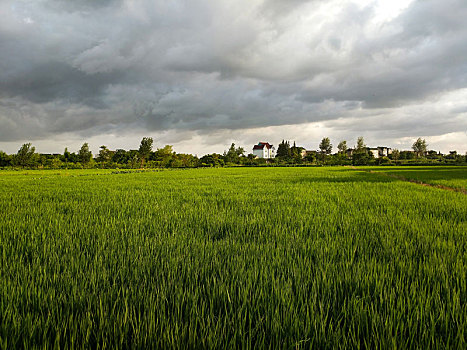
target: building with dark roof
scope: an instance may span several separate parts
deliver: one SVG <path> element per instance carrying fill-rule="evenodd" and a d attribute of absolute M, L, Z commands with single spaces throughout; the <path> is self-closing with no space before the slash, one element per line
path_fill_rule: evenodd
<path fill-rule="evenodd" d="M 274 158 L 275 154 L 275 149 L 272 145 L 267 142 L 259 142 L 258 144 L 253 146 L 253 154 L 258 158 L 265 158 L 267 159 Z"/>

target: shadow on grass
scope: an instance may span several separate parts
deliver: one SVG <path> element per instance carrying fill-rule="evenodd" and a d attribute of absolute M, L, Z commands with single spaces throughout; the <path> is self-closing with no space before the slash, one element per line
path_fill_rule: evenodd
<path fill-rule="evenodd" d="M 350 169 L 338 169 L 335 173 L 331 173 L 330 176 L 315 176 L 317 175 L 305 176 L 301 175 L 294 177 L 288 177 L 277 179 L 272 180 L 274 181 L 284 183 L 388 183 L 401 181 L 397 179 L 376 174 L 372 174 L 365 172 L 361 171 L 357 171 Z M 342 176 L 339 176 L 338 172 L 342 172 Z"/>
<path fill-rule="evenodd" d="M 366 166 L 364 167 L 330 169 L 330 172 L 335 174 L 338 173 L 348 174 L 353 173 L 355 174 L 360 173 L 366 173 L 370 176 L 370 171 L 374 175 L 384 175 L 384 174 L 401 176 L 408 179 L 412 179 L 424 181 L 425 180 L 467 180 L 467 166 L 435 166 L 431 167 L 427 166 L 418 166 L 408 167 L 410 166 L 398 167 L 382 166 L 376 167 Z"/>
<path fill-rule="evenodd" d="M 467 175 L 467 166 L 431 166 L 433 167 L 425 166 L 414 166 L 412 167 L 408 166 L 400 167 L 394 166 L 396 167 L 388 166 L 381 166 L 379 167 L 362 167 L 361 169 L 376 171 L 389 172 L 395 171 L 416 172 L 431 172 L 435 173 L 444 172 L 450 172 L 455 173 L 459 172 Z"/>
<path fill-rule="evenodd" d="M 378 168 L 372 169 L 373 168 L 367 169 L 376 174 L 380 173 L 385 174 L 400 176 L 405 178 L 423 181 L 440 180 L 444 180 L 448 181 L 453 180 L 467 180 L 467 167 L 461 168 L 448 168 L 436 169 L 424 167 L 420 169 L 415 168 L 405 169 L 398 168 L 394 169 L 382 169 Z"/>

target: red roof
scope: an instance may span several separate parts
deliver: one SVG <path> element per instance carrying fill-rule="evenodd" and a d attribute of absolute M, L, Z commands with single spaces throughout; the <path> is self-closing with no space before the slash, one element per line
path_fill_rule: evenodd
<path fill-rule="evenodd" d="M 263 149 L 265 146 L 267 149 L 271 149 L 273 146 L 267 142 L 260 142 L 256 145 L 254 145 L 253 150 L 259 149 Z"/>

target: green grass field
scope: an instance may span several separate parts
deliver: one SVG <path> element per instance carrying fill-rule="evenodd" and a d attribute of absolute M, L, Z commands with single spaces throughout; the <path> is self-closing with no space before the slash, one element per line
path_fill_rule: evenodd
<path fill-rule="evenodd" d="M 374 172 L 389 174 L 399 176 L 411 180 L 422 182 L 427 184 L 444 186 L 463 190 L 467 190 L 467 167 L 463 166 L 447 166 L 429 167 L 423 166 L 407 167 L 404 166 L 400 167 L 370 167 L 366 168 Z"/>
<path fill-rule="evenodd" d="M 200 169 L 118 174 L 103 170 L 0 172 L 0 348 L 5 349 L 39 347 L 92 348 L 381 348 L 466 348 L 467 301 L 467 196 L 462 193 L 428 187 L 350 168 L 242 168 Z M 467 181 L 467 172 L 462 168 L 445 168 L 440 176 L 437 169 L 424 167 L 424 176 L 461 185 Z"/>

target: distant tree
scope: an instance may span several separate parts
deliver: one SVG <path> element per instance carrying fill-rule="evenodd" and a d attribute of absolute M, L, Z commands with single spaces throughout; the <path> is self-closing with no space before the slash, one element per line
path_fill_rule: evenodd
<path fill-rule="evenodd" d="M 352 155 L 352 164 L 355 165 L 368 165 L 370 161 L 372 158 L 372 154 L 369 153 L 365 144 L 362 136 L 361 136 L 359 137 L 358 137 L 356 146 Z"/>
<path fill-rule="evenodd" d="M 69 161 L 70 162 L 71 155 L 70 154 L 70 153 L 66 147 L 65 149 L 62 157 L 62 160 L 65 164 L 66 167 Z"/>
<path fill-rule="evenodd" d="M 0 151 L 0 167 L 5 167 L 11 165 L 11 156 L 10 156 L 6 153 L 2 151 Z"/>
<path fill-rule="evenodd" d="M 414 143 L 412 146 L 412 148 L 417 156 L 417 157 L 424 156 L 427 150 L 427 146 L 428 146 L 425 139 L 418 138 Z"/>
<path fill-rule="evenodd" d="M 105 145 L 101 145 L 103 146 L 100 146 L 99 154 L 97 158 L 97 161 L 102 162 L 107 162 L 111 160 L 112 156 L 112 151 L 110 151 Z"/>
<path fill-rule="evenodd" d="M 291 159 L 292 157 L 293 162 L 299 164 L 303 162 L 302 151 L 305 149 L 302 147 L 296 146 L 296 145 L 295 141 L 293 145 L 290 149 Z"/>
<path fill-rule="evenodd" d="M 11 156 L 10 156 L 6 153 L 2 151 L 0 151 L 0 167 L 4 167 L 12 165 L 11 164 Z"/>
<path fill-rule="evenodd" d="M 338 145 L 338 149 L 339 153 L 344 154 L 346 153 L 347 149 L 347 142 L 345 140 L 341 141 Z"/>
<path fill-rule="evenodd" d="M 355 147 L 355 151 L 353 151 L 359 153 L 364 153 L 368 150 L 366 150 L 366 146 L 364 142 L 364 138 L 361 136 L 359 137 L 358 137 L 356 146 Z"/>
<path fill-rule="evenodd" d="M 90 151 L 88 143 L 84 143 L 80 149 L 78 153 L 78 158 L 80 163 L 81 162 L 82 164 L 86 164 L 90 162 L 92 158 L 92 152 Z"/>
<path fill-rule="evenodd" d="M 188 168 L 197 167 L 199 164 L 199 159 L 191 154 L 176 154 L 176 157 L 180 163 L 180 166 L 183 167 Z"/>
<path fill-rule="evenodd" d="M 129 159 L 129 155 L 127 151 L 123 149 L 117 149 L 113 155 L 112 156 L 112 161 L 118 164 L 119 164 L 123 165 L 128 163 Z"/>
<path fill-rule="evenodd" d="M 315 151 L 311 151 L 307 152 L 307 153 L 305 157 L 305 159 L 307 162 L 314 163 L 317 159 L 317 152 Z"/>
<path fill-rule="evenodd" d="M 47 167 L 51 168 L 52 169 L 58 169 L 63 168 L 63 163 L 60 159 L 60 157 L 56 156 L 55 156 L 47 162 Z"/>
<path fill-rule="evenodd" d="M 173 150 L 173 146 L 171 145 L 167 145 L 162 148 L 159 148 L 155 151 L 151 153 L 150 159 L 156 162 L 157 166 L 171 167 L 170 166 L 171 163 L 172 165 L 176 158 L 175 153 Z"/>
<path fill-rule="evenodd" d="M 276 157 L 282 160 L 288 160 L 291 158 L 291 154 L 290 145 L 289 141 L 286 141 L 282 140 L 282 141 L 278 146 L 277 152 L 276 153 Z"/>
<path fill-rule="evenodd" d="M 150 155 L 152 151 L 153 143 L 153 139 L 150 137 L 144 137 L 141 141 L 140 146 L 138 152 L 139 157 L 141 162 L 141 166 L 143 166 L 144 162 Z"/>
<path fill-rule="evenodd" d="M 352 155 L 352 164 L 355 165 L 368 165 L 373 157 L 374 156 L 370 153 L 366 152 L 354 152 Z"/>
<path fill-rule="evenodd" d="M 236 148 L 234 143 L 232 143 L 228 151 L 224 152 L 224 158 L 226 162 L 233 163 L 237 164 L 240 163 L 240 157 L 244 155 L 245 151 L 242 147 L 240 147 Z"/>
<path fill-rule="evenodd" d="M 158 148 L 156 151 L 152 152 L 150 159 L 158 161 L 161 161 L 167 158 L 172 156 L 174 154 L 173 147 L 172 145 L 166 145 L 162 148 Z"/>
<path fill-rule="evenodd" d="M 224 165 L 224 160 L 222 159 L 222 155 L 214 153 L 212 154 L 208 154 L 200 158 L 201 165 L 205 166 L 209 166 L 213 167 L 222 166 Z"/>
<path fill-rule="evenodd" d="M 332 145 L 329 138 L 327 137 L 326 137 L 322 139 L 319 145 L 319 147 L 321 151 L 322 154 L 326 154 L 327 155 L 331 153 L 332 151 Z"/>
<path fill-rule="evenodd" d="M 27 143 L 23 144 L 14 157 L 14 165 L 20 166 L 23 167 L 30 166 L 34 165 L 35 151 L 35 147 L 31 147 L 31 143 Z"/>
<path fill-rule="evenodd" d="M 138 167 L 138 164 L 140 164 L 139 154 L 137 150 L 131 150 L 127 152 L 128 156 L 128 165 L 133 169 Z"/>
<path fill-rule="evenodd" d="M 450 151 L 450 153 L 449 158 L 453 159 L 458 163 L 462 163 L 464 161 L 464 157 L 460 154 L 457 153 L 457 151 Z"/>
<path fill-rule="evenodd" d="M 403 160 L 407 160 L 414 159 L 416 156 L 415 152 L 409 151 L 400 151 L 399 155 L 399 159 Z"/>
<path fill-rule="evenodd" d="M 391 154 L 391 158 L 395 161 L 397 161 L 399 159 L 400 155 L 400 151 L 398 149 L 394 149 Z"/>
<path fill-rule="evenodd" d="M 65 164 L 65 166 L 69 163 L 75 163 L 79 162 L 79 158 L 77 154 L 74 152 L 70 153 L 66 147 L 61 158 L 62 162 L 66 163 Z"/>

